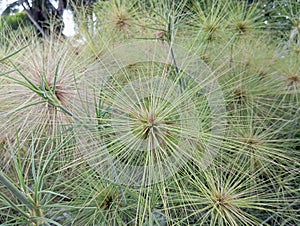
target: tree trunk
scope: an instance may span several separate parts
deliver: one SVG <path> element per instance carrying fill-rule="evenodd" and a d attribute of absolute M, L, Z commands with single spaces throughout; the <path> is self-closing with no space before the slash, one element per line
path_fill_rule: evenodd
<path fill-rule="evenodd" d="M 31 6 L 28 1 L 29 0 L 19 0 L 20 3 L 23 7 L 32 23 L 37 29 L 42 36 L 45 37 L 49 35 L 54 32 L 55 34 L 60 35 L 61 35 L 64 27 L 63 20 L 63 15 L 64 5 L 62 0 L 59 0 L 58 8 L 57 9 L 51 4 L 50 0 L 33 0 Z"/>

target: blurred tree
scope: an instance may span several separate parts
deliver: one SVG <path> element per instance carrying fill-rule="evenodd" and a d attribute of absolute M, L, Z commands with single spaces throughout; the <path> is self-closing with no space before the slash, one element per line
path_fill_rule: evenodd
<path fill-rule="evenodd" d="M 25 12 L 17 12 L 11 15 L 9 13 L 8 15 L 4 16 L 3 17 L 0 21 L 0 27 L 4 26 L 3 25 L 4 22 L 6 26 L 13 30 L 16 30 L 20 28 L 25 26 L 29 26 L 30 25 L 30 21 L 27 16 Z"/>
<path fill-rule="evenodd" d="M 74 11 L 77 8 L 88 7 L 90 11 L 93 5 L 96 0 L 36 0 L 19 0 L 10 4 L 9 4 L 2 14 L 2 16 L 7 16 L 16 13 L 16 8 L 21 6 L 26 13 L 29 19 L 36 28 L 41 35 L 45 37 L 52 32 L 61 35 L 64 27 L 63 18 L 63 13 L 65 9 L 69 9 Z"/>

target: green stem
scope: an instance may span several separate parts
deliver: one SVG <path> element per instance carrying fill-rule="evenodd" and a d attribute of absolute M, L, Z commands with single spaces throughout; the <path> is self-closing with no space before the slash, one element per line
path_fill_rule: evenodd
<path fill-rule="evenodd" d="M 18 200 L 28 207 L 29 209 L 33 209 L 34 207 L 33 203 L 29 201 L 27 197 L 11 182 L 9 181 L 2 171 L 0 171 L 0 181 L 12 194 L 16 196 Z"/>

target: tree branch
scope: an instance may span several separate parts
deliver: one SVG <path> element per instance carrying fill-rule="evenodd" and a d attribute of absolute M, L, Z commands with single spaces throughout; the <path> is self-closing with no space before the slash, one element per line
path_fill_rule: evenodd
<path fill-rule="evenodd" d="M 29 9 L 26 8 L 24 4 L 24 0 L 19 0 L 20 6 L 21 4 L 26 13 L 28 17 L 33 24 L 35 26 L 45 39 L 47 39 L 47 36 L 44 31 L 38 23 L 34 18 L 31 13 Z M 30 9 L 29 3 L 28 5 L 28 1 L 27 3 L 27 4 Z"/>

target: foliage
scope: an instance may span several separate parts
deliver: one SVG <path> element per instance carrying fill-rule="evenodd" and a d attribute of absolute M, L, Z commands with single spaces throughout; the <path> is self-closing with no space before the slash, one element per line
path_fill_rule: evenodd
<path fill-rule="evenodd" d="M 96 2 L 92 12 L 87 9 L 76 9 L 79 35 L 67 40 L 51 33 L 47 39 L 41 39 L 36 33 L 19 29 L 9 34 L 1 29 L 0 82 L 0 199 L 0 224 L 9 225 L 294 225 L 300 224 L 299 213 L 300 154 L 299 150 L 300 90 L 298 12 L 299 1 L 238 1 L 233 0 L 199 1 L 127 1 L 116 0 Z"/>
<path fill-rule="evenodd" d="M 52 1 L 46 0 L 41 1 L 39 0 L 35 0 L 29 1 L 21 0 L 12 3 L 8 5 L 6 9 L 3 11 L 2 16 L 10 18 L 9 15 L 14 13 L 16 7 L 22 7 L 24 11 L 21 11 L 27 15 L 27 17 L 23 17 L 27 20 L 30 20 L 31 24 L 35 27 L 37 32 L 45 38 L 51 33 L 58 34 L 56 35 L 61 35 L 64 27 L 63 18 L 63 14 L 65 9 L 70 9 L 75 10 L 79 7 L 92 7 L 94 1 L 84 1 L 80 0 L 80 1 L 76 0 L 72 1 L 62 0 L 56 0 Z"/>
<path fill-rule="evenodd" d="M 30 22 L 25 12 L 20 12 L 22 13 L 17 13 L 13 15 L 6 16 L 2 18 L 1 19 L 0 27 L 6 26 L 11 28 L 12 30 L 16 30 L 29 25 L 30 23 Z M 3 24 L 5 23 L 6 25 Z"/>

